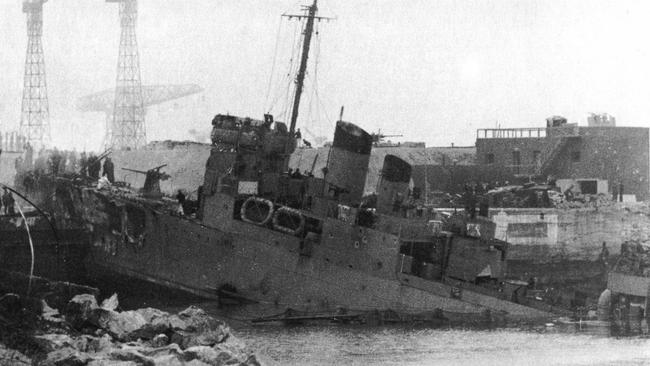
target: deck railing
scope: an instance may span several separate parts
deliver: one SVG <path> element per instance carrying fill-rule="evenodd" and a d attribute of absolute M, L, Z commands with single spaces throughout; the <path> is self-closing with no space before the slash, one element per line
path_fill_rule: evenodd
<path fill-rule="evenodd" d="M 547 136 L 547 128 L 508 128 L 506 129 L 477 129 L 477 139 L 505 138 L 543 138 Z"/>

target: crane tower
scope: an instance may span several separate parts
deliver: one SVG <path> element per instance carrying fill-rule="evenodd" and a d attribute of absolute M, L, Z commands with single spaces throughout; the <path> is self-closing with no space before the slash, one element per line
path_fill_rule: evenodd
<path fill-rule="evenodd" d="M 43 22 L 43 4 L 48 0 L 24 0 L 23 5 L 23 11 L 27 17 L 27 28 L 28 40 L 25 65 L 24 85 L 21 112 L 20 132 L 32 146 L 41 147 L 50 142 L 49 107 L 47 93 L 44 56 L 42 44 Z"/>
<path fill-rule="evenodd" d="M 107 120 L 107 133 L 106 144 L 110 147 L 118 149 L 136 149 L 146 145 L 146 134 L 144 117 L 145 113 L 142 90 L 138 48 L 136 36 L 137 0 L 105 0 L 110 3 L 118 3 L 121 32 L 119 50 L 114 104 L 112 120 Z"/>

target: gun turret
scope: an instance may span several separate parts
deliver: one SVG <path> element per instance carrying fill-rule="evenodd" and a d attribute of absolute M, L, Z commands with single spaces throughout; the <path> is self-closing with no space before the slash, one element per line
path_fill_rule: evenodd
<path fill-rule="evenodd" d="M 145 171 L 127 168 L 121 168 L 124 170 L 146 175 L 145 182 L 141 192 L 144 197 L 157 199 L 163 197 L 160 189 L 160 181 L 169 179 L 171 177 L 167 173 L 159 171 L 168 164 L 164 164 L 157 167 Z"/>
<path fill-rule="evenodd" d="M 384 139 L 390 137 L 401 137 L 404 135 L 388 135 L 382 134 L 379 132 L 377 133 L 373 133 L 371 134 L 372 140 L 375 145 L 381 142 L 383 142 Z"/>

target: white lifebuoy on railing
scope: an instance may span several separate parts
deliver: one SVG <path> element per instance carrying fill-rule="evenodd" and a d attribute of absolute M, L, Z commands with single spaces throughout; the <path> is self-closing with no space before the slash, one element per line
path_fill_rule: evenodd
<path fill-rule="evenodd" d="M 293 235 L 297 235 L 301 233 L 304 229 L 305 225 L 305 218 L 303 214 L 298 210 L 288 207 L 283 206 L 276 210 L 273 216 L 273 229 L 289 234 Z M 291 227 L 283 225 L 280 221 L 280 215 L 286 215 L 290 217 L 290 222 L 295 223 L 295 227 Z"/>
<path fill-rule="evenodd" d="M 273 203 L 269 200 L 262 198 L 251 196 L 243 203 L 240 211 L 242 220 L 248 223 L 259 225 L 266 225 L 271 219 L 273 215 L 274 208 Z M 256 207 L 259 213 L 259 207 L 263 207 L 268 206 L 268 211 L 264 217 L 254 217 L 251 210 Z"/>

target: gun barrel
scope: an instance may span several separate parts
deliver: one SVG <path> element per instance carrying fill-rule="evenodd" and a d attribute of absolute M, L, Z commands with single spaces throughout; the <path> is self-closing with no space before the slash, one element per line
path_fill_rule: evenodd
<path fill-rule="evenodd" d="M 121 168 L 124 170 L 138 173 L 143 174 L 148 174 L 146 173 L 148 172 L 139 170 L 127 168 Z"/>

